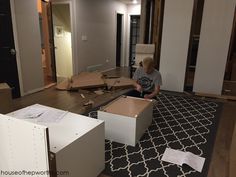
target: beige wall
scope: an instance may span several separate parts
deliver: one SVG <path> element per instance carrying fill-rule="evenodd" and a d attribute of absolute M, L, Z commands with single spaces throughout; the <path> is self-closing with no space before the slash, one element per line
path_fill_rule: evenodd
<path fill-rule="evenodd" d="M 88 66 L 97 65 L 102 65 L 102 69 L 114 68 L 116 64 L 116 12 L 124 13 L 124 20 L 126 20 L 126 16 L 127 6 L 119 1 L 109 0 L 75 0 L 76 15 L 77 41 L 78 45 L 77 52 L 77 66 L 79 71 L 86 70 Z M 82 41 L 82 36 L 87 36 L 87 41 Z M 126 50 L 124 46 L 122 50 Z"/>
<path fill-rule="evenodd" d="M 125 66 L 126 55 L 127 47 L 126 49 L 127 39 L 127 5 L 116 0 L 55 0 L 61 2 L 72 2 L 73 25 L 72 30 L 74 32 L 72 36 L 72 42 L 75 47 L 72 53 L 74 60 L 72 63 L 75 73 L 86 70 L 88 66 L 101 65 L 101 69 L 107 69 L 114 68 L 116 64 L 116 14 L 120 13 L 124 14 L 123 37 L 123 46 L 122 51 L 123 51 L 121 64 Z M 22 1 L 16 0 L 11 0 L 14 2 L 16 17 L 16 26 L 19 48 L 19 57 L 21 64 L 23 89 L 26 94 L 42 89 L 44 85 L 41 55 L 41 44 L 38 14 L 37 7 L 37 0 L 26 0 Z M 88 40 L 83 41 L 81 36 L 86 36 Z"/>
<path fill-rule="evenodd" d="M 19 52 L 20 67 L 22 78 L 23 86 L 23 90 L 24 94 L 30 93 L 30 92 L 38 90 L 44 86 L 43 77 L 42 63 L 41 56 L 41 40 L 40 36 L 39 17 L 37 7 L 37 0 L 25 0 L 23 1 L 15 0 L 12 1 L 15 11 L 16 31 L 19 49 L 17 52 Z"/>
<path fill-rule="evenodd" d="M 166 0 L 165 3 L 162 40 L 161 52 L 160 63 L 160 71 L 162 75 L 163 83 L 162 89 L 172 91 L 183 92 L 184 88 L 185 74 L 188 52 L 190 35 L 193 7 L 194 0 Z"/>
<path fill-rule="evenodd" d="M 229 46 L 232 29 L 234 14 L 235 7 L 236 3 L 235 0 L 206 0 L 203 15 L 202 27 L 201 32 L 199 48 L 194 84 L 194 91 L 197 92 L 204 93 L 221 95 L 224 76 Z"/>

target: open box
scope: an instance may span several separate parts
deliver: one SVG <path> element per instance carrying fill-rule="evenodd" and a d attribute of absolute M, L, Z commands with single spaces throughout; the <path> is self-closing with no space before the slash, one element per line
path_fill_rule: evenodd
<path fill-rule="evenodd" d="M 145 131 L 151 124 L 153 116 L 153 104 L 154 100 L 149 100 L 145 99 L 126 96 L 122 96 L 105 106 L 101 108 L 98 112 L 98 119 L 105 121 L 105 133 L 106 139 L 133 146 L 135 146 Z"/>

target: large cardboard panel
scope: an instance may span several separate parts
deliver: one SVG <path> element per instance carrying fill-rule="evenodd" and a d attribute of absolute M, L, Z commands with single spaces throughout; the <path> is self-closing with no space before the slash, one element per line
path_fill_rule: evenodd
<path fill-rule="evenodd" d="M 105 83 L 102 77 L 104 76 L 101 73 L 97 72 L 83 72 L 76 76 L 73 76 L 71 80 L 72 84 L 71 82 L 71 88 L 73 89 L 86 88 L 90 88 L 104 86 L 105 84 Z"/>

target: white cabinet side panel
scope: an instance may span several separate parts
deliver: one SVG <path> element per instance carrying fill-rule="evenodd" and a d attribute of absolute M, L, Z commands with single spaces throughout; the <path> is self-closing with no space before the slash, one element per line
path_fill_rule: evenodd
<path fill-rule="evenodd" d="M 152 123 L 153 115 L 153 106 L 150 106 L 148 107 L 141 113 L 137 119 L 136 130 L 136 143 L 138 142 L 148 128 L 151 124 Z"/>
<path fill-rule="evenodd" d="M 48 177 L 50 176 L 46 173 L 49 169 L 48 151 L 47 130 L 46 126 L 42 126 L 31 123 L 6 116 L 0 114 L 0 138 L 1 142 L 0 149 L 0 159 L 1 157 L 0 163 L 1 177 L 6 177 L 12 172 L 16 172 L 15 175 L 10 175 L 16 177 L 23 176 L 27 177 L 28 176 L 32 176 L 32 172 L 33 173 L 41 173 L 40 176 L 44 177 Z M 26 172 L 30 172 L 31 174 L 27 174 Z M 33 176 L 37 176 L 36 174 Z"/>
<path fill-rule="evenodd" d="M 233 22 L 236 0 L 206 0 L 204 7 L 203 18 L 200 37 L 198 54 L 194 82 L 194 92 L 212 94 L 221 95 L 224 77 L 226 65 L 227 58 L 229 49 L 230 39 L 232 31 Z"/>
<path fill-rule="evenodd" d="M 135 146 L 136 138 L 135 140 L 136 124 L 136 118 L 126 117 L 127 116 L 118 115 L 101 111 L 98 111 L 98 119 L 106 121 L 105 122 L 105 135 L 106 139 L 117 142 L 129 145 L 131 145 Z"/>
<path fill-rule="evenodd" d="M 172 91 L 183 92 L 184 86 L 186 66 L 188 53 L 190 35 L 192 18 L 193 10 L 194 0 L 166 0 L 165 3 L 164 17 L 163 26 L 162 45 L 161 49 L 160 66 L 160 71 L 162 75 L 163 84 L 162 89 Z"/>
<path fill-rule="evenodd" d="M 66 175 L 60 175 L 60 177 L 95 177 L 97 176 L 104 170 L 105 166 L 105 130 L 104 123 L 101 123 L 101 124 L 97 126 L 87 133 L 73 142 L 62 150 L 57 153 L 56 152 L 56 157 L 57 171 L 63 172 Z"/>

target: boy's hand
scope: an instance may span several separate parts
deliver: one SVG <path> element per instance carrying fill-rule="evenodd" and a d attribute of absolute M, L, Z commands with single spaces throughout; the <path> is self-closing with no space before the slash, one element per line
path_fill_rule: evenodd
<path fill-rule="evenodd" d="M 152 99 L 152 97 L 150 95 L 146 94 L 145 96 L 144 94 L 144 99 Z"/>
<path fill-rule="evenodd" d="M 140 92 L 144 91 L 143 90 L 141 86 L 142 85 L 137 84 L 136 86 L 136 90 Z"/>

